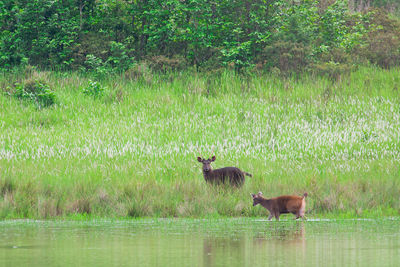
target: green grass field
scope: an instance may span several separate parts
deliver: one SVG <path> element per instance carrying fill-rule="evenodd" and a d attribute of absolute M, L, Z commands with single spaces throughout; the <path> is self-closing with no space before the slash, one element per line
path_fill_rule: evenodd
<path fill-rule="evenodd" d="M 93 98 L 82 93 L 90 78 L 74 73 L 39 72 L 0 75 L 0 85 L 5 93 L 0 95 L 0 218 L 40 218 L 88 215 L 102 217 L 149 216 L 172 217 L 265 216 L 267 210 L 252 206 L 251 193 L 262 191 L 265 196 L 308 193 L 307 206 L 308 217 L 349 217 L 400 216 L 400 69 L 385 70 L 370 67 L 362 68 L 333 82 L 326 78 L 307 75 L 285 78 L 255 73 L 244 77 L 227 71 L 217 76 L 194 73 L 178 73 L 166 75 L 149 74 L 138 78 L 133 75 L 112 76 L 98 81 L 105 90 L 103 98 Z M 197 155 L 208 157 L 215 154 L 214 168 L 235 166 L 253 174 L 240 189 L 205 185 Z M 8 95 L 6 88 L 16 82 L 37 78 L 45 79 L 56 93 L 57 103 L 52 107 L 39 109 L 33 104 Z"/>

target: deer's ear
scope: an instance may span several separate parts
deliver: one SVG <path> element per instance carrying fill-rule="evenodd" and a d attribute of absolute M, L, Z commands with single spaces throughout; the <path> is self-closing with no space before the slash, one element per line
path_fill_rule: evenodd
<path fill-rule="evenodd" d="M 200 162 L 202 162 L 202 158 L 201 157 L 197 157 L 197 160 Z"/>
<path fill-rule="evenodd" d="M 253 199 L 255 196 L 256 195 L 251 193 L 250 195 L 251 195 Z"/>
<path fill-rule="evenodd" d="M 258 194 L 258 195 L 262 195 L 262 194 L 261 190 Z"/>
<path fill-rule="evenodd" d="M 211 160 L 212 162 L 216 160 L 216 156 L 213 156 Z"/>

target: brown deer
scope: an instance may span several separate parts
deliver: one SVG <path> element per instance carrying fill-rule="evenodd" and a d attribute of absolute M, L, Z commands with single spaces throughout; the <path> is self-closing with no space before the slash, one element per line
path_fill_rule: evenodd
<path fill-rule="evenodd" d="M 199 162 L 203 163 L 203 174 L 204 178 L 207 183 L 216 184 L 224 184 L 228 182 L 232 185 L 240 187 L 242 186 L 245 180 L 245 175 L 251 177 L 252 175 L 246 172 L 241 171 L 239 168 L 233 167 L 227 167 L 213 170 L 211 166 L 211 162 L 215 161 L 216 157 L 214 156 L 210 159 L 204 159 L 200 157 L 196 158 Z"/>
<path fill-rule="evenodd" d="M 305 204 L 306 206 L 305 199 L 308 194 L 304 192 L 303 196 L 290 196 L 286 195 L 273 198 L 269 199 L 263 198 L 261 191 L 257 194 L 251 194 L 253 201 L 253 206 L 259 204 L 268 210 L 270 214 L 267 220 L 271 220 L 273 216 L 279 221 L 280 214 L 288 213 L 292 213 L 297 217 L 294 219 L 298 219 L 300 217 L 305 218 L 304 214 L 305 212 Z"/>

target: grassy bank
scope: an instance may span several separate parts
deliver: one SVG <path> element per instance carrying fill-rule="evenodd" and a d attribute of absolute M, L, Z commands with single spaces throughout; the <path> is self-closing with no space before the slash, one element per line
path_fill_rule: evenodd
<path fill-rule="evenodd" d="M 345 216 L 398 216 L 400 211 L 400 93 L 400 70 L 383 70 L 370 67 L 360 69 L 334 82 L 327 78 L 308 76 L 285 78 L 256 74 L 244 77 L 227 71 L 217 76 L 189 73 L 165 75 L 148 74 L 138 78 L 134 75 L 113 76 L 99 81 L 104 90 L 104 96 L 96 98 L 81 93 L 91 78 L 74 73 L 56 73 L 40 72 L 1 75 L 0 81 L 3 91 L 11 92 L 13 82 L 40 78 L 46 80 L 57 96 L 56 104 L 48 108 L 39 109 L 33 104 L 5 94 L 0 95 L 0 218 L 43 218 L 84 213 L 99 217 L 152 216 L 204 217 L 211 216 L 262 216 L 267 212 L 259 207 L 252 207 L 250 193 L 261 191 L 267 196 L 309 193 L 307 210 L 310 216 L 341 214 Z M 207 157 L 213 154 L 217 157 L 214 167 L 235 166 L 253 174 L 241 189 L 206 186 L 196 157 L 200 155 Z"/>

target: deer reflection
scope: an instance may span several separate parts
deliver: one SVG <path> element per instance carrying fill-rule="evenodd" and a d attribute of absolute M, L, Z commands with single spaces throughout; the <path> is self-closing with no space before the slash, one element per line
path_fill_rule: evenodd
<path fill-rule="evenodd" d="M 306 246 L 305 227 L 304 222 L 299 221 L 292 223 L 266 223 L 262 231 L 258 228 L 257 232 L 251 231 L 247 231 L 238 236 L 237 234 L 219 237 L 207 236 L 203 238 L 203 266 L 226 266 L 231 265 L 238 266 L 242 266 L 247 264 L 250 256 L 251 260 L 263 262 L 276 256 L 283 257 L 289 253 L 295 255 L 296 259 L 304 260 L 306 253 Z"/>
<path fill-rule="evenodd" d="M 296 242 L 305 240 L 305 231 L 304 222 L 300 221 L 293 224 L 285 224 L 267 223 L 267 229 L 263 232 L 258 232 L 254 239 L 267 240 L 272 240 L 270 239 L 285 241 L 294 241 Z"/>

